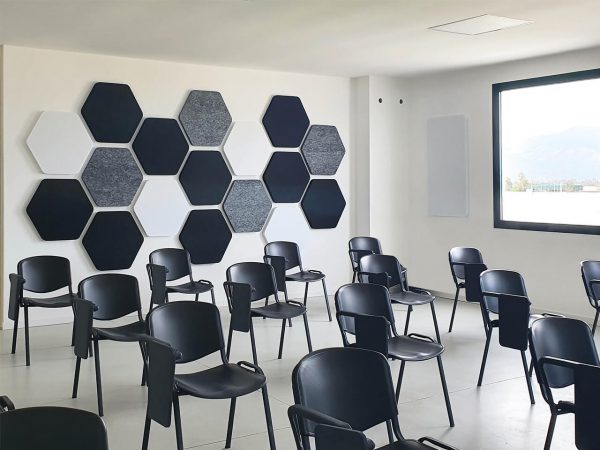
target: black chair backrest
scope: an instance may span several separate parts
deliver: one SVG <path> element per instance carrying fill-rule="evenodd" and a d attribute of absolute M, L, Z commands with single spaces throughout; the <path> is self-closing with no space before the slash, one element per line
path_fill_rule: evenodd
<path fill-rule="evenodd" d="M 371 316 L 380 316 L 385 318 L 390 324 L 394 324 L 394 316 L 389 296 L 388 290 L 383 286 L 374 284 L 363 283 L 345 285 L 339 288 L 335 295 L 335 304 L 337 312 Z M 354 318 L 341 316 L 339 320 L 341 331 L 352 334 L 356 334 Z"/>
<path fill-rule="evenodd" d="M 487 270 L 487 266 L 482 263 L 467 263 L 463 265 L 464 275 L 465 295 L 467 302 L 481 302 L 483 297 L 481 289 L 480 274 Z"/>
<path fill-rule="evenodd" d="M 88 354 L 93 324 L 94 304 L 90 301 L 77 298 L 75 299 L 73 304 L 75 317 L 74 320 L 74 351 L 75 355 L 86 360 L 88 358 Z"/>
<path fill-rule="evenodd" d="M 108 445 L 106 428 L 101 418 L 95 414 L 87 411 L 62 407 L 45 406 L 41 407 L 22 408 L 4 412 L 0 414 L 0 449 L 5 450 L 34 450 L 49 449 L 72 450 L 108 450 Z"/>
<path fill-rule="evenodd" d="M 19 261 L 17 268 L 17 272 L 24 280 L 23 289 L 30 292 L 41 293 L 48 293 L 67 287 L 71 293 L 71 278 L 70 263 L 68 259 L 60 256 L 34 256 Z"/>
<path fill-rule="evenodd" d="M 581 272 L 584 285 L 588 298 L 593 307 L 597 307 L 600 299 L 600 261 L 594 261 L 588 260 L 581 263 Z M 598 283 L 594 282 L 596 279 Z"/>
<path fill-rule="evenodd" d="M 294 369 L 292 375 L 292 384 L 295 403 L 302 405 L 333 417 L 350 425 L 352 429 L 363 431 L 388 420 L 396 420 L 398 414 L 389 364 L 383 355 L 374 351 L 356 348 L 329 348 L 313 352 L 303 358 Z M 302 435 L 312 435 L 314 431 L 314 422 L 299 421 Z"/>
<path fill-rule="evenodd" d="M 362 432 L 345 428 L 326 425 L 318 425 L 315 429 L 315 438 L 316 450 L 372 450 L 365 436 Z"/>
<path fill-rule="evenodd" d="M 166 302 L 166 292 L 167 270 L 165 266 L 154 264 L 147 264 L 146 267 L 149 278 L 151 291 L 151 305 L 160 305 Z"/>
<path fill-rule="evenodd" d="M 149 263 L 163 266 L 167 268 L 166 279 L 168 281 L 172 281 L 187 277 L 192 281 L 191 263 L 189 254 L 185 249 L 175 248 L 164 248 L 153 251 L 149 256 Z"/>
<path fill-rule="evenodd" d="M 376 273 L 386 273 L 388 277 L 388 281 L 389 287 L 397 286 L 398 285 L 403 286 L 402 272 L 403 268 L 396 257 L 390 255 L 372 254 L 361 257 L 359 264 L 359 268 L 361 272 Z"/>
<path fill-rule="evenodd" d="M 483 259 L 481 253 L 478 249 L 470 247 L 453 247 L 448 254 L 451 271 L 455 280 L 465 280 L 465 275 L 464 266 L 460 265 L 455 265 L 452 263 L 474 263 L 483 264 Z"/>
<path fill-rule="evenodd" d="M 264 249 L 264 254 L 272 256 L 280 256 L 285 258 L 285 263 L 286 271 L 299 266 L 302 271 L 302 265 L 299 248 L 295 242 L 281 241 L 267 243 Z"/>
<path fill-rule="evenodd" d="M 353 237 L 349 242 L 349 250 L 365 250 L 369 251 L 374 254 L 382 254 L 382 249 L 379 241 L 377 238 L 369 237 Z"/>
<path fill-rule="evenodd" d="M 499 294 L 506 294 L 527 297 L 527 293 L 524 281 L 522 277 L 518 272 L 506 270 L 493 269 L 483 272 L 480 277 L 481 289 L 484 292 L 491 292 Z M 498 313 L 498 301 L 497 297 L 484 296 L 484 303 L 489 312 Z"/>
<path fill-rule="evenodd" d="M 251 295 L 252 297 L 251 287 L 249 284 L 229 282 L 225 282 L 224 287 L 231 314 L 231 320 L 230 325 L 234 331 L 249 332 L 251 325 Z"/>
<path fill-rule="evenodd" d="M 100 274 L 89 277 L 80 282 L 78 288 L 78 296 L 93 303 L 97 309 L 93 312 L 94 319 L 101 320 L 111 320 L 123 317 L 134 312 L 138 312 L 138 315 L 141 320 L 141 305 L 138 282 L 136 277 L 130 275 L 113 273 L 107 274 Z"/>
<path fill-rule="evenodd" d="M 227 281 L 238 283 L 249 284 L 252 288 L 251 302 L 263 299 L 273 294 L 277 299 L 277 284 L 273 267 L 269 264 L 256 262 L 243 262 L 232 265 L 228 268 L 226 272 Z"/>
<path fill-rule="evenodd" d="M 23 291 L 23 278 L 17 274 L 13 273 L 9 274 L 10 288 L 8 314 L 9 319 L 14 320 L 17 318 L 19 305 L 22 299 Z"/>
<path fill-rule="evenodd" d="M 598 406 L 600 403 L 600 367 L 583 364 L 579 364 L 575 369 L 575 441 L 578 450 L 596 450 L 600 448 L 600 433 L 598 433 Z"/>
<path fill-rule="evenodd" d="M 286 265 L 285 258 L 282 256 L 265 255 L 263 258 L 264 262 L 272 266 L 274 271 L 276 280 L 277 290 L 281 292 L 286 290 Z"/>
<path fill-rule="evenodd" d="M 154 309 L 147 317 L 150 335 L 155 338 L 165 342 L 181 354 L 180 363 L 184 363 L 197 360 L 215 352 L 220 351 L 223 359 L 224 342 L 221 322 L 218 308 L 210 303 L 190 301 L 179 301 L 171 303 L 166 303 Z"/>
<path fill-rule="evenodd" d="M 547 384 L 551 388 L 560 388 L 569 386 L 574 383 L 574 375 L 571 369 L 560 367 L 546 367 L 542 376 L 538 361 L 544 357 L 553 357 L 596 366 L 600 364 L 595 344 L 589 327 L 584 321 L 559 317 L 546 317 L 535 321 L 532 325 L 530 331 L 530 344 L 538 381 L 542 387 Z"/>
<path fill-rule="evenodd" d="M 151 419 L 165 427 L 169 427 L 171 423 L 171 417 L 175 368 L 176 362 L 176 351 L 167 344 L 156 339 L 149 337 L 145 339 L 148 362 L 148 397 L 147 412 Z"/>

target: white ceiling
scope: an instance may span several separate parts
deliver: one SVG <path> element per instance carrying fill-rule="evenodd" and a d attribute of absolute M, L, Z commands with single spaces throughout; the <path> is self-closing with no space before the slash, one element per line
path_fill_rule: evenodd
<path fill-rule="evenodd" d="M 0 42 L 5 44 L 207 64 L 350 76 L 373 74 L 414 74 L 519 59 L 600 45 L 600 0 L 255 0 L 198 0 L 190 1 L 112 0 L 80 0 L 62 1 L 0 0 Z M 492 14 L 533 21 L 533 24 L 476 36 L 457 35 L 432 31 L 429 27 L 483 14 Z"/>

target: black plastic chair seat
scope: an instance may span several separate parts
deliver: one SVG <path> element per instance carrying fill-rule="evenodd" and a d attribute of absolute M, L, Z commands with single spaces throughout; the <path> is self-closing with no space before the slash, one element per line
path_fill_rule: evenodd
<path fill-rule="evenodd" d="M 436 448 L 414 440 L 405 440 L 403 441 L 398 441 L 378 448 L 377 450 L 431 450 Z"/>
<path fill-rule="evenodd" d="M 53 297 L 39 298 L 35 298 L 23 297 L 23 304 L 32 307 L 56 308 L 68 307 L 73 305 L 73 300 L 77 298 L 74 294 L 67 293 L 59 296 Z"/>
<path fill-rule="evenodd" d="M 406 361 L 425 361 L 436 357 L 443 353 L 444 347 L 440 344 L 406 336 L 394 336 L 388 340 L 388 354 L 390 357 Z"/>
<path fill-rule="evenodd" d="M 266 383 L 266 378 L 264 375 L 247 370 L 235 364 L 224 364 L 219 366 L 199 372 L 188 374 L 176 374 L 174 380 L 177 388 L 181 394 L 188 394 L 196 397 L 210 399 L 225 399 L 236 398 L 254 392 L 263 387 Z"/>
<path fill-rule="evenodd" d="M 99 339 L 107 339 L 115 341 L 128 342 L 136 342 L 146 335 L 147 335 L 147 330 L 145 322 L 141 321 L 138 321 L 133 323 L 121 326 L 108 328 L 98 328 L 94 327 L 93 331 Z"/>
<path fill-rule="evenodd" d="M 390 300 L 395 303 L 412 306 L 428 304 L 434 301 L 435 297 L 427 294 L 408 291 L 404 291 L 400 285 L 389 288 Z"/>
<path fill-rule="evenodd" d="M 283 319 L 294 318 L 302 315 L 306 312 L 306 308 L 301 306 L 280 302 L 282 303 L 276 303 L 261 307 L 253 308 L 251 310 L 252 314 L 256 316 L 265 317 L 275 319 Z"/>
<path fill-rule="evenodd" d="M 286 281 L 308 282 L 312 282 L 319 281 L 325 278 L 325 274 L 318 272 L 303 271 L 292 274 L 286 275 Z"/>
<path fill-rule="evenodd" d="M 187 294 L 199 294 L 204 293 L 210 291 L 213 287 L 212 283 L 192 282 L 189 282 L 178 285 L 166 286 L 167 292 Z"/>

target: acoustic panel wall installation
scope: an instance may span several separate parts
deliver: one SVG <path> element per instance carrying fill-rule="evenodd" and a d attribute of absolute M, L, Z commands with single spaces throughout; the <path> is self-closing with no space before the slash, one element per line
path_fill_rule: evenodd
<path fill-rule="evenodd" d="M 234 174 L 240 176 L 252 176 L 261 174 L 272 152 L 272 148 L 264 130 L 259 123 L 249 122 L 235 122 L 229 135 L 224 145 L 224 152 L 230 164 Z"/>
<path fill-rule="evenodd" d="M 316 175 L 335 175 L 345 153 L 345 149 L 338 132 L 336 126 L 314 125 L 310 128 L 301 149 L 311 174 Z"/>
<path fill-rule="evenodd" d="M 68 112 L 48 112 L 42 112 L 27 139 L 27 144 L 43 173 L 50 174 L 62 174 L 66 175 L 79 173 L 82 166 L 88 157 L 92 146 L 92 141 L 83 123 L 77 114 Z"/>
<path fill-rule="evenodd" d="M 283 241 L 289 241 L 296 242 L 300 248 L 305 248 L 310 242 L 310 229 L 306 219 L 298 205 L 287 205 L 285 206 L 279 206 L 274 208 L 263 231 L 263 235 L 266 242 Z"/>
<path fill-rule="evenodd" d="M 125 148 L 96 148 L 82 173 L 82 180 L 96 204 L 101 207 L 110 207 L 129 206 L 135 196 L 142 181 L 142 174 L 129 149 Z"/>
<path fill-rule="evenodd" d="M 79 238 L 85 227 L 93 211 L 93 207 L 79 181 L 74 179 L 45 179 L 40 182 L 26 209 L 27 214 L 43 240 L 51 241 L 60 240 L 74 240 Z"/>
<path fill-rule="evenodd" d="M 149 236 L 173 236 L 177 234 L 181 228 L 188 212 L 189 206 L 186 198 L 178 182 L 173 179 L 151 179 L 145 182 L 138 198 L 135 203 L 134 210 L 137 217 L 145 232 Z"/>
<path fill-rule="evenodd" d="M 193 205 L 215 205 L 220 204 L 231 182 L 232 176 L 222 155 L 219 151 L 192 151 L 189 156 L 180 174 L 179 179 L 187 196 Z"/>
<path fill-rule="evenodd" d="M 223 99 L 219 92 L 194 90 L 190 92 L 179 115 L 180 121 L 189 139 L 190 143 L 194 146 L 217 147 L 221 145 L 233 120 Z"/>
<path fill-rule="evenodd" d="M 129 143 L 142 118 L 142 112 L 133 93 L 128 85 L 122 84 L 98 82 L 94 84 L 81 110 L 82 115 L 96 141 L 100 142 L 121 143 Z"/>
<path fill-rule="evenodd" d="M 261 181 L 259 180 L 235 180 L 229 192 L 226 197 L 223 207 L 224 211 L 232 226 L 234 232 L 260 232 L 268 217 L 272 204 L 270 199 Z"/>
<path fill-rule="evenodd" d="M 469 215 L 468 194 L 468 141 L 467 120 L 465 116 L 457 115 L 429 119 L 427 125 L 427 151 L 428 173 L 428 209 L 429 215 L 434 216 L 463 217 Z"/>
<path fill-rule="evenodd" d="M 345 200 L 336 180 L 332 179 L 315 179 L 310 182 L 301 204 L 302 208 L 311 228 L 316 229 L 336 228 L 346 204 Z"/>
<path fill-rule="evenodd" d="M 192 264 L 207 264 L 220 262 L 231 240 L 232 234 L 220 210 L 216 209 L 192 210 L 191 211 L 180 234 L 179 238 L 182 245 L 190 254 Z"/>
<path fill-rule="evenodd" d="M 175 119 L 158 118 L 146 118 L 143 122 L 137 135 L 133 143 L 133 149 L 145 173 L 149 175 L 173 175 L 177 174 L 188 152 L 189 147 L 178 123 Z"/>
<path fill-rule="evenodd" d="M 143 237 L 132 215 L 127 211 L 97 212 L 91 222 L 89 227 L 84 236 L 82 242 L 95 267 L 99 270 L 121 270 L 130 268 L 134 261 L 143 242 Z"/>
<path fill-rule="evenodd" d="M 303 159 L 299 152 L 274 152 L 263 175 L 263 179 L 274 203 L 295 203 L 300 201 L 308 183 L 311 179 Z"/>
<path fill-rule="evenodd" d="M 296 148 L 300 146 L 309 126 L 309 119 L 306 113 L 300 98 L 293 96 L 285 96 L 277 95 L 272 97 L 269 105 L 263 117 L 263 125 L 274 147 L 287 148 Z"/>

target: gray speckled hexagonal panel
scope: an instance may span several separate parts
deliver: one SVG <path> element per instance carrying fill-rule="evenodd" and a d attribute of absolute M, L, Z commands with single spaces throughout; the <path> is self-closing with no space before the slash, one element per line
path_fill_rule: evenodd
<path fill-rule="evenodd" d="M 314 175 L 335 175 L 345 153 L 345 149 L 338 132 L 336 126 L 314 125 L 310 128 L 301 149 L 307 163 L 310 173 Z"/>
<path fill-rule="evenodd" d="M 142 174 L 129 149 L 125 148 L 115 148 L 102 147 L 95 149 L 83 172 L 82 179 L 94 201 L 99 207 L 114 207 L 130 205 L 142 181 Z"/>
<path fill-rule="evenodd" d="M 189 95 L 180 113 L 179 118 L 183 128 L 187 135 L 191 144 L 195 146 L 217 147 L 221 145 L 232 121 L 231 116 L 220 93 L 212 91 L 205 91 L 193 90 Z"/>
<path fill-rule="evenodd" d="M 260 232 L 262 229 L 268 217 L 272 204 L 268 194 L 263 184 L 260 180 L 235 180 L 223 204 L 224 211 L 235 232 Z"/>

